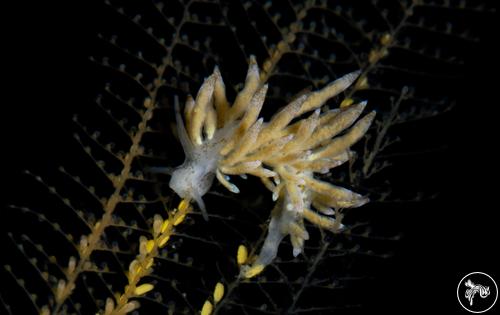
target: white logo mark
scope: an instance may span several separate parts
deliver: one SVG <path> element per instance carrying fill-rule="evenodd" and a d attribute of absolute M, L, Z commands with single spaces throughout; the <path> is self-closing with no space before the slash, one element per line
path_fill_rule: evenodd
<path fill-rule="evenodd" d="M 486 287 L 479 284 L 477 285 L 473 283 L 469 278 L 465 283 L 464 285 L 470 289 L 467 289 L 465 293 L 465 297 L 469 300 L 471 307 L 473 304 L 473 299 L 475 295 L 475 294 L 479 292 L 481 298 L 485 298 L 490 295 L 489 287 Z"/>

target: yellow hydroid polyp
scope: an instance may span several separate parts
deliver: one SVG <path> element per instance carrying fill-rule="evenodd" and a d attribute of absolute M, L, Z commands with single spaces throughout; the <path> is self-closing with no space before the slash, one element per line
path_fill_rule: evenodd
<path fill-rule="evenodd" d="M 40 313 L 40 315 L 50 315 L 51 313 L 49 307 L 46 305 L 44 305 L 41 310 Z"/>
<path fill-rule="evenodd" d="M 213 306 L 211 302 L 207 300 L 206 300 L 203 306 L 201 311 L 201 315 L 211 315 L 213 310 Z"/>
<path fill-rule="evenodd" d="M 223 284 L 219 282 L 218 282 L 215 287 L 213 294 L 214 303 L 216 304 L 223 298 L 225 289 Z"/>
<path fill-rule="evenodd" d="M 105 310 L 104 314 L 107 315 L 111 314 L 115 307 L 115 304 L 113 299 L 111 298 L 107 298 L 105 306 Z"/>
<path fill-rule="evenodd" d="M 146 244 L 146 248 L 148 253 L 151 253 L 153 249 L 155 244 L 154 240 L 148 240 L 148 242 Z"/>
<path fill-rule="evenodd" d="M 71 256 L 69 259 L 67 271 L 68 274 L 72 274 L 75 271 L 76 265 L 77 262 L 75 257 Z"/>
<path fill-rule="evenodd" d="M 173 223 L 174 226 L 176 226 L 183 222 L 186 216 L 185 214 L 182 214 L 176 218 Z"/>
<path fill-rule="evenodd" d="M 159 248 L 163 248 L 166 244 L 170 237 L 170 235 L 164 235 L 160 240 L 158 246 Z"/>
<path fill-rule="evenodd" d="M 390 33 L 385 33 L 380 39 L 380 43 L 385 46 L 389 45 L 392 41 L 393 39 L 392 35 L 388 34 Z"/>
<path fill-rule="evenodd" d="M 134 293 L 135 295 L 139 296 L 144 294 L 152 290 L 153 290 L 154 286 L 153 284 L 147 283 L 148 284 L 143 284 L 135 288 Z"/>
<path fill-rule="evenodd" d="M 343 100 L 340 105 L 340 108 L 344 108 L 349 106 L 353 104 L 354 102 L 355 101 L 351 98 L 347 98 Z"/>
<path fill-rule="evenodd" d="M 138 301 L 131 301 L 124 305 L 120 310 L 120 314 L 126 314 L 131 312 L 135 310 L 140 307 L 140 305 Z"/>
<path fill-rule="evenodd" d="M 170 222 L 168 219 L 164 221 L 161 227 L 161 233 L 164 233 L 167 229 L 170 224 Z"/>
<path fill-rule="evenodd" d="M 257 264 L 255 265 L 250 267 L 242 272 L 242 276 L 247 279 L 254 277 L 259 274 L 264 270 L 265 266 L 262 264 Z"/>
<path fill-rule="evenodd" d="M 369 86 L 368 80 L 366 76 L 364 76 L 360 78 L 356 84 L 355 88 L 359 90 L 367 89 Z"/>
<path fill-rule="evenodd" d="M 154 259 L 152 258 L 148 258 L 150 259 L 146 260 L 145 268 L 148 269 L 153 265 L 154 261 Z"/>
<path fill-rule="evenodd" d="M 188 208 L 189 204 L 189 202 L 185 199 L 181 200 L 181 201 L 178 206 L 179 211 L 184 211 Z"/>
<path fill-rule="evenodd" d="M 154 217 L 153 226 L 153 234 L 155 238 L 161 233 L 161 228 L 163 223 L 163 219 L 160 215 L 156 214 Z"/>
<path fill-rule="evenodd" d="M 248 251 L 245 245 L 239 245 L 237 252 L 237 261 L 238 265 L 242 265 L 247 261 L 248 257 Z"/>
<path fill-rule="evenodd" d="M 58 282 L 56 291 L 56 295 L 55 296 L 57 301 L 62 299 L 66 286 L 66 282 L 64 279 L 60 279 Z"/>
<path fill-rule="evenodd" d="M 137 259 L 134 259 L 129 265 L 129 275 L 132 279 L 138 272 L 139 274 L 141 267 Z"/>

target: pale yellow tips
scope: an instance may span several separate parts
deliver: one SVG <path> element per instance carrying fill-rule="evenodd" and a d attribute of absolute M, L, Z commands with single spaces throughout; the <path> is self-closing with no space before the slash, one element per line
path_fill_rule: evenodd
<path fill-rule="evenodd" d="M 51 313 L 49 308 L 46 304 L 45 306 L 43 306 L 40 312 L 40 315 L 50 315 Z"/>
<path fill-rule="evenodd" d="M 218 282 L 215 287 L 213 294 L 214 303 L 217 304 L 223 298 L 225 289 L 223 284 L 219 282 Z"/>
<path fill-rule="evenodd" d="M 243 272 L 242 276 L 245 278 L 249 279 L 259 274 L 264 270 L 265 266 L 261 264 L 257 264 L 253 266 L 252 266 L 245 270 Z"/>
<path fill-rule="evenodd" d="M 119 310 L 120 314 L 126 314 L 131 312 L 137 309 L 140 305 L 138 301 L 131 301 L 133 302 L 129 302 L 126 304 Z"/>
<path fill-rule="evenodd" d="M 138 261 L 136 260 L 134 260 L 130 263 L 129 268 L 129 275 L 133 277 L 134 276 L 141 271 L 140 270 L 141 267 Z"/>
<path fill-rule="evenodd" d="M 186 215 L 184 214 L 180 214 L 182 215 L 177 216 L 177 219 L 176 217 L 173 223 L 174 226 L 176 226 L 183 222 L 183 219 L 184 221 Z"/>
<path fill-rule="evenodd" d="M 184 199 L 179 203 L 178 207 L 179 211 L 184 211 L 188 208 L 189 204 L 189 202 L 185 199 Z"/>
<path fill-rule="evenodd" d="M 56 292 L 55 298 L 56 296 L 56 301 L 60 301 L 62 299 L 65 292 L 66 286 L 66 281 L 62 279 L 61 278 L 58 282 Z"/>
<path fill-rule="evenodd" d="M 166 244 L 168 241 L 170 237 L 170 235 L 166 235 L 162 237 L 159 242 L 158 246 L 159 248 L 163 248 Z"/>
<path fill-rule="evenodd" d="M 340 105 L 340 108 L 344 108 L 349 106 L 353 104 L 354 100 L 351 98 L 347 98 L 343 100 Z"/>
<path fill-rule="evenodd" d="M 148 240 L 148 242 L 146 244 L 146 248 L 148 253 L 151 253 L 154 248 L 155 243 L 154 240 Z"/>
<path fill-rule="evenodd" d="M 134 294 L 138 296 L 142 295 L 154 289 L 154 285 L 147 283 L 148 284 L 143 284 L 135 288 Z"/>
<path fill-rule="evenodd" d="M 380 39 L 380 43 L 385 46 L 389 45 L 392 42 L 393 38 L 389 33 L 385 33 Z"/>
<path fill-rule="evenodd" d="M 369 87 L 368 79 L 365 77 L 363 77 L 359 79 L 355 87 L 355 89 L 361 90 L 366 89 Z"/>
<path fill-rule="evenodd" d="M 155 238 L 161 233 L 161 228 L 163 223 L 163 219 L 160 215 L 156 214 L 154 217 L 153 226 L 153 234 Z"/>
<path fill-rule="evenodd" d="M 152 103 L 153 105 L 151 98 L 146 98 L 143 103 L 144 107 L 148 108 L 152 107 Z"/>
<path fill-rule="evenodd" d="M 72 274 L 75 271 L 76 265 L 77 262 L 75 257 L 71 256 L 68 263 L 68 267 L 67 272 L 68 274 Z"/>
<path fill-rule="evenodd" d="M 204 304 L 201 311 L 201 315 L 208 315 L 212 314 L 213 308 L 213 306 L 211 302 L 207 300 Z"/>
<path fill-rule="evenodd" d="M 170 224 L 169 220 L 165 220 L 162 225 L 161 228 L 161 233 L 164 233 L 167 229 Z"/>
<path fill-rule="evenodd" d="M 111 314 L 113 311 L 115 307 L 115 304 L 113 299 L 111 298 L 107 298 L 105 306 L 105 310 L 104 314 L 107 315 Z"/>
<path fill-rule="evenodd" d="M 248 251 L 246 247 L 247 246 L 241 245 L 238 247 L 237 254 L 237 261 L 238 265 L 244 265 L 248 258 Z"/>

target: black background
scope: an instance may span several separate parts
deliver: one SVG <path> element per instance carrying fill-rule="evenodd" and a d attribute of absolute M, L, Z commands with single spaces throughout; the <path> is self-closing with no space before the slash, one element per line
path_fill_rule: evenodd
<path fill-rule="evenodd" d="M 495 45 L 498 38 L 494 25 L 484 28 L 483 41 L 472 47 L 466 65 L 465 81 L 456 88 L 457 107 L 442 120 L 439 127 L 449 133 L 448 148 L 439 165 L 415 163 L 414 167 L 429 181 L 437 180 L 432 176 L 436 170 L 441 175 L 442 193 L 438 199 L 426 205 L 426 210 L 418 212 L 410 211 L 406 215 L 404 230 L 405 237 L 401 252 L 391 261 L 381 280 L 370 292 L 373 311 L 396 312 L 414 310 L 430 313 L 436 310 L 459 314 L 464 313 L 456 301 L 456 285 L 465 274 L 474 271 L 486 272 L 496 280 L 500 279 L 498 252 L 498 221 L 499 201 L 498 168 L 499 162 L 497 151 L 499 142 L 498 89 L 498 49 Z M 87 58 L 92 53 L 91 39 L 94 34 L 92 17 L 95 13 L 90 5 L 73 3 L 43 4 L 23 1 L 2 9 L 2 51 L 1 118 L 2 194 L 2 201 L 8 202 L 13 195 L 31 198 L 30 191 L 23 189 L 26 178 L 20 173 L 27 168 L 56 168 L 68 154 L 71 140 L 71 114 L 92 101 L 92 71 Z"/>

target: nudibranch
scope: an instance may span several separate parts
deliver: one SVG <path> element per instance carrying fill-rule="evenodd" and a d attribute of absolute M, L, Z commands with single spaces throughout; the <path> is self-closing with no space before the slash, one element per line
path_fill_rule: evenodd
<path fill-rule="evenodd" d="M 349 73 L 330 83 L 322 89 L 298 96 L 280 110 L 268 122 L 259 117 L 269 85 L 261 83 L 259 68 L 254 57 L 251 57 L 245 83 L 232 105 L 227 100 L 224 82 L 218 68 L 203 82 L 195 98 L 188 96 L 183 111 L 183 119 L 177 97 L 175 103 L 177 131 L 185 156 L 185 162 L 173 170 L 169 185 L 180 197 L 197 203 L 204 217 L 209 218 L 202 198 L 209 190 L 215 178 L 231 192 L 238 193 L 240 189 L 229 180 L 231 175 L 251 175 L 259 177 L 266 188 L 270 190 L 276 205 L 272 211 L 267 237 L 259 254 L 250 264 L 241 268 L 241 276 L 249 278 L 257 274 L 276 257 L 279 244 L 289 234 L 295 256 L 302 252 L 304 243 L 309 237 L 304 225 L 304 219 L 319 227 L 333 231 L 341 229 L 339 208 L 360 207 L 368 201 L 367 197 L 316 178 L 315 173 L 323 174 L 347 161 L 351 153 L 350 147 L 366 133 L 375 115 L 373 111 L 358 120 L 366 105 L 362 102 L 338 109 L 320 110 L 326 101 L 347 89 L 359 77 L 360 71 Z"/>

